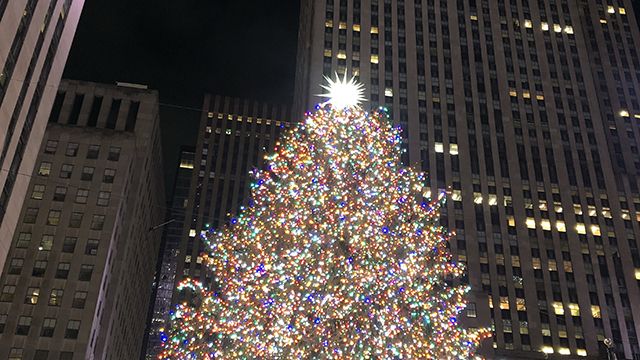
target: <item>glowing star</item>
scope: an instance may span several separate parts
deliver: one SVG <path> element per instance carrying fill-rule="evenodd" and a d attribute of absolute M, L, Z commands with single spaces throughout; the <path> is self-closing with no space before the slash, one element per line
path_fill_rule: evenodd
<path fill-rule="evenodd" d="M 326 76 L 327 85 L 321 85 L 322 88 L 328 91 L 327 93 L 318 95 L 329 99 L 326 103 L 332 104 L 335 108 L 340 109 L 357 106 L 365 100 L 364 93 L 364 85 L 355 81 L 355 76 L 348 80 L 347 80 L 346 72 L 342 79 L 340 79 L 336 72 L 336 81 Z"/>

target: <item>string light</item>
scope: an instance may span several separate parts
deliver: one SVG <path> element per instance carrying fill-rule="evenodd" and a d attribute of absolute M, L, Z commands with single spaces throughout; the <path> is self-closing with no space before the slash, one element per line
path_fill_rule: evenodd
<path fill-rule="evenodd" d="M 450 281 L 465 274 L 463 266 L 454 262 L 447 248 L 450 233 L 438 224 L 438 210 L 446 196 L 438 194 L 432 199 L 424 197 L 425 175 L 400 163 L 401 147 L 400 130 L 391 126 L 385 108 L 368 114 L 354 103 L 352 93 L 344 103 L 334 98 L 307 114 L 305 121 L 287 133 L 267 160 L 267 170 L 254 172 L 249 206 L 222 231 L 210 231 L 202 238 L 207 247 L 202 263 L 213 275 L 213 284 L 210 288 L 195 280 L 187 279 L 180 284 L 179 290 L 192 293 L 193 299 L 178 306 L 172 314 L 172 328 L 161 336 L 166 345 L 159 359 L 425 359 L 468 359 L 488 332 L 484 329 L 465 329 L 458 323 L 458 314 L 465 308 L 464 297 L 470 288 Z"/>

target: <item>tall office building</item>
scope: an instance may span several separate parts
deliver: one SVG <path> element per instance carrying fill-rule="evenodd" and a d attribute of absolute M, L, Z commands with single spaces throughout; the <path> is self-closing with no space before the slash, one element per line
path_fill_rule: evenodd
<path fill-rule="evenodd" d="M 184 146 L 180 150 L 180 154 L 175 177 L 170 208 L 167 213 L 169 222 L 166 226 L 156 269 L 152 307 L 150 311 L 145 341 L 144 358 L 151 360 L 156 360 L 162 348 L 160 333 L 169 326 L 169 313 L 172 308 L 172 299 L 175 288 L 175 281 L 180 247 L 189 199 L 193 170 L 195 166 L 195 148 Z"/>
<path fill-rule="evenodd" d="M 47 121 L 74 36 L 84 2 L 84 0 L 52 0 L 48 1 L 28 0 L 0 0 L 0 130 L 0 142 L 2 146 L 0 153 L 0 245 L 0 269 L 4 264 L 14 232 L 19 219 L 19 212 L 14 209 L 21 209 L 26 194 L 28 182 L 24 175 L 32 172 L 44 134 Z"/>
<path fill-rule="evenodd" d="M 56 103 L 51 115 L 33 174 L 25 179 L 29 195 L 18 214 L 19 222 L 0 281 L 0 358 L 19 359 L 136 359 L 140 354 L 151 290 L 162 230 L 153 227 L 164 222 L 165 210 L 158 111 L 158 95 L 156 91 L 75 81 L 63 81 L 58 91 Z"/>
<path fill-rule="evenodd" d="M 294 114 L 299 115 L 320 100 L 312 95 L 321 93 L 322 75 L 355 74 L 367 87 L 368 106 L 386 106 L 404 133 L 405 163 L 424 168 L 430 175 L 429 185 L 434 189 L 450 189 L 451 195 L 441 222 L 458 233 L 450 246 L 457 259 L 468 264 L 468 281 L 472 287 L 465 323 L 469 326 L 491 326 L 495 332 L 481 351 L 493 359 L 606 357 L 605 339 L 609 338 L 619 359 L 639 359 L 638 333 L 640 326 L 640 301 L 640 257 L 639 128 L 640 64 L 638 58 L 640 36 L 630 1 L 566 0 L 303 0 Z"/>
<path fill-rule="evenodd" d="M 201 255 L 205 250 L 204 244 L 200 241 L 200 234 L 210 228 L 220 229 L 228 222 L 231 215 L 236 214 L 247 199 L 251 180 L 249 172 L 262 167 L 265 153 L 271 151 L 280 134 L 290 126 L 287 120 L 290 115 L 290 108 L 228 97 L 205 95 L 195 154 L 189 155 L 184 152 L 180 167 L 193 167 L 189 185 L 188 198 L 180 195 L 174 210 L 178 214 L 183 213 L 182 224 L 178 234 L 171 230 L 172 238 L 179 237 L 179 246 L 176 252 L 177 258 L 170 257 L 170 261 L 176 261 L 175 269 L 172 264 L 162 264 L 162 268 L 167 270 L 168 276 L 175 279 L 173 287 L 186 278 L 199 279 L 207 284 L 212 276 L 201 265 L 202 260 Z M 152 323 L 157 322 L 161 326 L 165 326 L 169 311 L 164 300 L 156 298 L 161 304 L 151 323 L 146 357 L 150 358 L 159 351 L 158 328 Z M 173 291 L 171 306 L 188 299 L 188 293 Z M 162 293 L 158 289 L 158 297 Z"/>

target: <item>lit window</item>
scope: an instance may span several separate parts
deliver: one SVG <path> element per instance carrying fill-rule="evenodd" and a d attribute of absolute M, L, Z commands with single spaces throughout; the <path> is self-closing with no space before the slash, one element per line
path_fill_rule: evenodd
<path fill-rule="evenodd" d="M 586 228 L 585 224 L 581 223 L 577 223 L 576 226 L 576 230 L 578 234 L 586 234 Z"/>
<path fill-rule="evenodd" d="M 28 287 L 25 299 L 25 304 L 27 304 L 34 305 L 38 303 L 39 295 L 39 288 L 37 287 Z"/>
<path fill-rule="evenodd" d="M 40 251 L 49 251 L 52 249 L 54 236 L 50 234 L 43 234 L 42 237 L 41 242 L 39 248 Z"/>
<path fill-rule="evenodd" d="M 333 26 L 333 21 L 331 20 L 326 20 L 325 23 L 325 27 L 332 28 Z"/>
<path fill-rule="evenodd" d="M 558 33 L 562 31 L 562 28 L 560 24 L 554 24 L 554 32 L 557 32 Z"/>
<path fill-rule="evenodd" d="M 621 7 L 618 9 L 619 13 L 619 14 L 624 15 L 626 14 L 626 9 L 622 7 Z"/>
<path fill-rule="evenodd" d="M 510 216 L 509 218 L 508 216 L 508 226 L 513 227 L 515 227 L 515 221 L 514 217 Z"/>
<path fill-rule="evenodd" d="M 49 306 L 60 306 L 62 301 L 63 293 L 63 289 L 52 289 L 50 293 L 49 302 L 48 301 Z"/>
<path fill-rule="evenodd" d="M 623 117 L 629 117 L 630 115 L 628 111 L 626 110 L 620 110 L 619 115 Z"/>
<path fill-rule="evenodd" d="M 536 222 L 534 218 L 532 218 L 528 217 L 527 219 L 526 217 L 526 224 L 527 228 L 531 229 L 535 229 L 536 227 Z"/>
<path fill-rule="evenodd" d="M 393 89 L 391 88 L 385 88 L 385 96 L 388 97 L 392 97 L 393 95 Z"/>
<path fill-rule="evenodd" d="M 600 19 L 600 23 L 602 24 L 606 24 L 607 22 L 608 21 L 604 19 Z"/>
<path fill-rule="evenodd" d="M 379 58 L 377 54 L 372 54 L 371 57 L 370 62 L 374 64 L 378 64 L 379 62 Z"/>
<path fill-rule="evenodd" d="M 543 230 L 550 231 L 551 229 L 551 225 L 549 220 L 548 219 L 544 219 L 542 220 L 541 220 L 540 224 Z"/>
<path fill-rule="evenodd" d="M 640 268 L 636 268 L 635 271 L 635 276 L 636 280 L 640 280 Z"/>
<path fill-rule="evenodd" d="M 189 233 L 189 237 L 195 237 L 196 235 L 196 230 L 194 229 L 190 229 Z"/>
<path fill-rule="evenodd" d="M 477 204 L 481 204 L 483 200 L 483 197 L 481 193 L 475 192 L 474 193 L 474 203 Z"/>
<path fill-rule="evenodd" d="M 343 30 L 347 28 L 347 23 L 345 22 L 339 22 L 339 29 Z"/>
<path fill-rule="evenodd" d="M 57 226 L 59 224 L 61 215 L 61 211 L 57 210 L 50 210 L 48 216 L 47 221 L 47 225 Z"/>
<path fill-rule="evenodd" d="M 540 101 L 544 101 L 544 95 L 540 94 L 539 94 L 537 95 L 536 96 L 536 100 Z"/>
<path fill-rule="evenodd" d="M 38 170 L 38 174 L 41 176 L 49 176 L 51 172 L 51 168 L 52 164 L 49 162 L 47 162 L 43 161 L 43 163 L 42 161 Z"/>
<path fill-rule="evenodd" d="M 570 34 L 574 34 L 574 30 L 573 30 L 572 26 L 567 25 L 564 29 L 565 33 Z"/>
<path fill-rule="evenodd" d="M 338 51 L 337 56 L 338 59 L 346 59 L 347 57 L 346 52 L 344 51 Z"/>
<path fill-rule="evenodd" d="M 600 227 L 597 225 L 591 225 L 591 231 L 594 236 L 601 236 L 601 234 Z"/>
<path fill-rule="evenodd" d="M 570 303 L 568 307 L 569 307 L 571 314 L 571 316 L 580 316 L 580 312 L 579 305 L 575 303 Z"/>
<path fill-rule="evenodd" d="M 452 193 L 451 197 L 453 201 L 462 201 L 462 194 L 460 190 L 453 190 Z"/>
<path fill-rule="evenodd" d="M 615 13 L 615 9 L 614 6 L 610 5 L 607 8 L 607 12 L 611 14 L 614 14 Z"/>
<path fill-rule="evenodd" d="M 331 57 L 332 55 L 332 50 L 330 49 L 324 49 L 324 53 L 323 53 L 325 57 Z"/>
<path fill-rule="evenodd" d="M 470 15 L 470 19 L 473 21 L 477 21 L 478 19 L 477 15 Z"/>
<path fill-rule="evenodd" d="M 549 346 L 543 346 L 541 350 L 542 352 L 546 354 L 550 354 L 554 353 L 554 351 L 553 347 Z"/>
<path fill-rule="evenodd" d="M 562 355 L 570 355 L 570 353 L 571 353 L 569 348 L 567 348 L 561 347 L 563 348 L 559 348 L 558 353 Z"/>
<path fill-rule="evenodd" d="M 434 148 L 435 152 L 438 153 L 442 153 L 444 152 L 444 148 L 443 143 L 436 142 Z"/>
<path fill-rule="evenodd" d="M 359 32 L 361 31 L 361 27 L 360 24 L 353 24 L 353 31 Z"/>
<path fill-rule="evenodd" d="M 554 313 L 557 315 L 564 315 L 564 311 L 563 304 L 562 302 L 555 302 L 553 303 Z"/>
<path fill-rule="evenodd" d="M 512 97 L 516 97 L 517 95 L 517 94 L 516 90 L 512 89 L 509 91 L 509 95 Z"/>
<path fill-rule="evenodd" d="M 541 25 L 541 29 L 544 31 L 548 31 L 549 29 L 549 24 L 545 22 L 542 22 Z"/>
<path fill-rule="evenodd" d="M 592 317 L 595 318 L 601 318 L 601 316 L 600 307 L 597 305 L 592 305 L 591 308 Z"/>
<path fill-rule="evenodd" d="M 378 27 L 376 26 L 372 26 L 371 29 L 371 34 L 378 34 L 379 32 Z"/>
<path fill-rule="evenodd" d="M 577 349 L 576 354 L 579 356 L 587 357 L 587 353 L 586 349 Z"/>
<path fill-rule="evenodd" d="M 522 95 L 523 95 L 523 98 L 528 99 L 532 96 L 531 95 L 530 92 L 526 91 L 524 91 Z"/>
<path fill-rule="evenodd" d="M 35 186 L 34 184 L 33 191 L 31 197 L 32 199 L 41 200 L 43 199 L 44 193 L 46 188 L 45 185 L 37 184 Z"/>
<path fill-rule="evenodd" d="M 524 27 L 527 28 L 532 28 L 532 21 L 527 19 L 524 22 Z"/>
<path fill-rule="evenodd" d="M 453 155 L 458 155 L 459 151 L 458 148 L 458 144 L 450 144 L 450 154 Z"/>
<path fill-rule="evenodd" d="M 488 205 L 492 206 L 496 206 L 498 202 L 497 197 L 497 195 L 493 194 L 489 194 L 488 197 Z"/>

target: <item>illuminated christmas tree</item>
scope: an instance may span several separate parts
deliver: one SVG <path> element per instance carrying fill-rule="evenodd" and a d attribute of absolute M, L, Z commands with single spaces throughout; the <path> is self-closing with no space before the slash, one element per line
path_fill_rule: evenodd
<path fill-rule="evenodd" d="M 362 86 L 343 78 L 327 85 L 329 101 L 321 105 L 276 145 L 274 154 L 267 156 L 267 170 L 256 171 L 249 205 L 221 232 L 210 232 L 203 238 L 209 249 L 202 262 L 214 275 L 214 286 L 210 289 L 195 281 L 187 280 L 179 286 L 194 293 L 197 301 L 179 305 L 173 315 L 173 328 L 165 336 L 164 359 L 469 359 L 485 334 L 485 330 L 463 329 L 456 318 L 465 307 L 464 296 L 470 287 L 452 283 L 464 273 L 462 266 L 453 262 L 447 249 L 448 231 L 438 225 L 438 210 L 447 194 L 438 194 L 432 200 L 423 173 L 401 165 L 400 130 L 392 127 L 384 109 L 367 114 L 358 104 L 362 97 Z"/>

